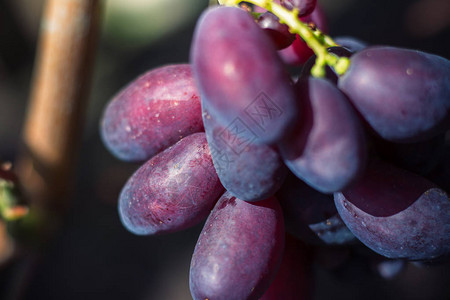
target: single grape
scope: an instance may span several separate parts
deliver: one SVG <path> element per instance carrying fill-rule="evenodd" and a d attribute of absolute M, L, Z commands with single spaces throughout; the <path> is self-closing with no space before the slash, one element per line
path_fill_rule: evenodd
<path fill-rule="evenodd" d="M 206 217 L 223 190 L 214 168 L 210 153 L 204 133 L 195 133 L 183 139 L 152 158 L 137 170 L 128 181 L 122 190 L 119 200 L 119 212 L 122 223 L 130 231 L 135 234 L 144 235 L 167 233 L 183 230 L 200 222 Z"/>
<path fill-rule="evenodd" d="M 242 134 L 249 138 L 254 138 L 255 143 L 271 143 L 280 139 L 296 117 L 297 109 L 294 90 L 290 83 L 290 79 L 269 38 L 248 13 L 239 8 L 218 6 L 207 10 L 198 21 L 193 40 L 191 52 L 191 59 L 196 80 L 201 94 L 208 102 L 210 115 L 221 125 L 227 127 L 234 122 L 242 122 L 248 130 Z"/>
<path fill-rule="evenodd" d="M 296 36 L 289 32 L 289 27 L 285 24 L 281 24 L 278 18 L 273 14 L 269 12 L 265 12 L 260 15 L 257 20 L 258 24 L 270 38 L 275 46 L 277 50 L 283 49 L 289 46 L 294 41 Z"/>
<path fill-rule="evenodd" d="M 351 52 L 353 53 L 358 52 L 362 50 L 368 46 L 367 43 L 353 37 L 344 36 L 340 36 L 334 38 L 335 43 L 339 45 L 341 47 L 345 48 Z"/>
<path fill-rule="evenodd" d="M 298 240 L 289 235 L 286 235 L 286 243 L 282 260 L 281 265 L 274 280 L 271 284 L 269 288 L 259 300 L 277 300 L 281 299 L 286 300 L 307 300 L 312 298 L 313 275 L 308 250 L 305 245 Z"/>
<path fill-rule="evenodd" d="M 276 274 L 281 262 L 284 245 L 284 229 L 281 208 L 274 197 L 254 203 L 247 202 L 236 198 L 227 192 L 219 200 L 207 220 L 201 233 L 193 254 L 190 270 L 190 288 L 192 296 L 195 300 L 214 299 L 220 300 L 239 299 L 259 299 L 269 287 Z"/>
<path fill-rule="evenodd" d="M 282 5 L 290 10 L 294 9 L 294 8 L 298 10 L 298 15 L 301 17 L 309 15 L 313 12 L 316 6 L 317 0 L 282 0 L 280 1 Z"/>
<path fill-rule="evenodd" d="M 298 177 L 315 189 L 323 193 L 330 193 L 342 190 L 356 179 L 364 169 L 366 157 L 366 149 L 364 132 L 356 114 L 344 95 L 331 83 L 326 80 L 312 77 L 306 80 L 300 80 L 296 85 L 303 111 L 296 128 L 287 138 L 280 143 L 280 149 L 282 156 L 290 170 Z"/>
<path fill-rule="evenodd" d="M 381 158 L 394 165 L 410 171 L 417 174 L 424 176 L 432 172 L 437 169 L 444 157 L 446 151 L 445 142 L 445 138 L 443 134 L 439 134 L 439 135 L 425 141 L 413 143 L 400 143 L 390 142 L 380 138 L 372 138 L 374 148 Z"/>
<path fill-rule="evenodd" d="M 199 95 L 193 79 L 190 66 L 181 64 L 162 67 L 149 71 L 132 82 L 118 93 L 110 102 L 105 109 L 101 122 L 101 136 L 105 145 L 117 158 L 127 161 L 144 161 L 177 142 L 184 137 L 190 134 L 203 131 L 203 125 L 201 117 L 201 107 Z"/>
<path fill-rule="evenodd" d="M 299 35 L 296 35 L 295 41 L 288 47 L 278 52 L 284 63 L 291 65 L 301 65 L 305 63 L 314 53 L 303 40 Z M 316 7 L 310 15 L 300 18 L 301 21 L 305 23 L 310 23 L 325 33 L 328 31 L 326 17 L 320 5 L 316 5 Z"/>
<path fill-rule="evenodd" d="M 445 192 L 426 179 L 378 160 L 372 160 L 367 169 L 363 178 L 342 192 L 334 194 L 337 209 L 344 222 L 357 238 L 372 250 L 389 258 L 399 258 L 413 260 L 431 260 L 450 254 L 450 199 Z"/>
<path fill-rule="evenodd" d="M 400 142 L 417 142 L 425 140 L 434 136 L 446 129 L 450 123 L 450 61 L 444 58 L 423 52 L 392 47 L 380 47 L 367 48 L 353 55 L 349 69 L 339 80 L 339 87 L 350 99 L 356 108 L 379 136 L 386 140 Z"/>
<path fill-rule="evenodd" d="M 243 124 L 236 122 L 226 128 L 218 124 L 209 113 L 207 106 L 208 101 L 203 98 L 202 103 L 204 125 L 207 138 L 215 168 L 221 182 L 228 191 L 239 199 L 249 201 L 256 201 L 264 199 L 274 195 L 281 185 L 285 177 L 287 170 L 278 152 L 271 146 L 253 144 L 251 140 L 245 138 L 238 134 L 242 129 Z"/>
<path fill-rule="evenodd" d="M 276 195 L 283 210 L 286 228 L 288 232 L 308 243 L 332 245 L 341 245 L 354 242 L 355 238 L 343 222 L 337 212 L 332 195 L 321 193 L 313 189 L 304 183 L 290 172 L 281 188 Z"/>

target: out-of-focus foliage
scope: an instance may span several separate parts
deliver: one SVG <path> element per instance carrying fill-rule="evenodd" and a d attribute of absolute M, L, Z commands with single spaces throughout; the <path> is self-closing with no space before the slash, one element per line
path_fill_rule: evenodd
<path fill-rule="evenodd" d="M 208 3 L 202 0 L 109 0 L 105 2 L 105 8 L 103 28 L 106 38 L 114 43 L 117 47 L 133 48 L 146 45 L 158 39 L 184 25 L 188 22 L 194 20 L 199 13 Z"/>

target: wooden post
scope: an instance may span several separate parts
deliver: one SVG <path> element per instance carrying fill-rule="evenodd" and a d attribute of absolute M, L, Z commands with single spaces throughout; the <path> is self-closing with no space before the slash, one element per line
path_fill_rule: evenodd
<path fill-rule="evenodd" d="M 72 185 L 75 164 L 82 131 L 87 100 L 89 93 L 93 61 L 98 34 L 100 15 L 100 0 L 46 0 L 41 26 L 41 30 L 32 89 L 27 117 L 24 127 L 23 136 L 24 150 L 18 159 L 17 166 L 17 172 L 27 195 L 34 205 L 49 211 L 60 211 L 66 209 L 68 194 Z"/>

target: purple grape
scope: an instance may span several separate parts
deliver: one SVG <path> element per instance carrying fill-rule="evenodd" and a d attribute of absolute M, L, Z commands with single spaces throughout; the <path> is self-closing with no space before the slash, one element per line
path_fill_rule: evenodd
<path fill-rule="evenodd" d="M 281 265 L 274 280 L 271 284 L 269 288 L 259 300 L 305 300 L 312 299 L 312 295 L 313 277 L 309 255 L 305 245 L 291 236 L 286 235 L 286 243 Z"/>
<path fill-rule="evenodd" d="M 214 165 L 221 182 L 228 191 L 239 199 L 247 201 L 257 201 L 273 196 L 280 187 L 285 177 L 287 170 L 279 154 L 273 147 L 266 145 L 256 145 L 246 138 L 239 135 L 241 124 L 237 122 L 226 128 L 220 125 L 210 116 L 207 106 L 208 101 L 202 101 L 204 126 Z"/>
<path fill-rule="evenodd" d="M 289 46 L 295 39 L 295 34 L 290 33 L 289 28 L 286 24 L 280 24 L 278 17 L 273 14 L 269 12 L 265 12 L 260 15 L 257 20 L 258 24 L 270 38 L 275 46 L 277 50 L 283 49 Z"/>
<path fill-rule="evenodd" d="M 450 62 L 444 58 L 423 52 L 392 47 L 369 47 L 357 53 L 351 57 L 351 64 L 348 70 L 339 80 L 339 87 L 350 99 L 356 108 L 366 120 L 377 134 L 386 140 L 400 142 L 419 142 L 434 136 L 446 129 L 450 123 Z"/>
<path fill-rule="evenodd" d="M 193 40 L 191 52 L 191 59 L 196 80 L 202 95 L 208 101 L 209 113 L 220 125 L 227 127 L 234 122 L 242 122 L 248 130 L 242 134 L 255 139 L 254 143 L 271 143 L 280 139 L 296 117 L 297 109 L 294 90 L 291 85 L 289 77 L 269 38 L 248 13 L 239 8 L 218 6 L 207 10 L 198 21 Z"/>
<path fill-rule="evenodd" d="M 364 42 L 353 37 L 343 36 L 339 36 L 341 37 L 335 37 L 334 39 L 335 43 L 339 45 L 341 47 L 345 48 L 351 52 L 354 53 L 358 52 L 362 50 L 368 46 L 367 43 Z"/>
<path fill-rule="evenodd" d="M 316 6 L 317 2 L 317 0 L 281 0 L 281 4 L 290 10 L 294 9 L 294 8 L 298 10 L 300 18 L 301 17 L 306 16 L 311 14 L 314 10 Z"/>
<path fill-rule="evenodd" d="M 135 234 L 144 235 L 167 233 L 183 230 L 200 222 L 206 217 L 223 191 L 223 188 L 215 172 L 204 132 L 196 133 L 184 138 L 180 141 L 152 158 L 137 170 L 128 181 L 122 190 L 119 200 L 119 211 L 122 223 L 130 231 Z"/>
<path fill-rule="evenodd" d="M 226 192 L 217 203 L 207 220 L 201 233 L 193 254 L 190 271 L 190 288 L 192 296 L 195 300 L 214 299 L 259 299 L 269 287 L 276 274 L 281 262 L 284 245 L 284 229 L 281 208 L 274 197 L 254 203 L 247 202 L 234 197 Z"/>
<path fill-rule="evenodd" d="M 347 244 L 352 242 L 356 239 L 343 222 L 338 214 L 331 195 L 321 193 L 308 186 L 291 173 L 288 176 L 280 190 L 278 191 L 277 195 L 284 214 L 286 228 L 290 233 L 308 243 L 318 244 L 337 245 Z"/>
<path fill-rule="evenodd" d="M 323 193 L 329 193 L 342 190 L 356 179 L 364 169 L 366 156 L 365 136 L 357 116 L 345 97 L 333 84 L 326 80 L 315 78 L 310 78 L 306 80 L 300 80 L 297 85 L 300 100 L 304 112 L 296 128 L 291 135 L 280 144 L 280 149 L 286 164 L 294 174 L 315 189 Z"/>
<path fill-rule="evenodd" d="M 394 165 L 424 176 L 430 173 L 438 167 L 445 154 L 445 144 L 444 135 L 441 134 L 437 136 L 425 141 L 413 143 L 399 143 L 391 142 L 378 138 L 373 139 L 373 145 L 379 155 L 388 162 L 394 164 Z"/>
<path fill-rule="evenodd" d="M 353 185 L 342 192 L 335 194 L 335 203 L 338 211 L 343 220 L 356 237 L 367 246 L 374 251 L 389 258 L 398 258 L 414 260 L 431 260 L 450 254 L 450 200 L 446 193 L 427 180 L 419 176 L 374 159 L 369 165 L 363 178 Z"/>
<path fill-rule="evenodd" d="M 127 161 L 144 161 L 177 142 L 184 137 L 190 134 L 203 131 L 200 100 L 191 72 L 191 67 L 187 65 L 170 65 L 152 70 L 144 74 L 132 82 L 116 95 L 105 109 L 101 123 L 101 135 L 105 145 L 117 158 Z"/>

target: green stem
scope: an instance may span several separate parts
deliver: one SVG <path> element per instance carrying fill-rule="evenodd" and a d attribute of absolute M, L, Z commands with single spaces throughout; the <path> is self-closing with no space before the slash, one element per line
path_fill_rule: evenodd
<path fill-rule="evenodd" d="M 350 62 L 348 58 L 344 57 L 340 57 L 328 52 L 327 48 L 338 45 L 333 40 L 318 29 L 312 29 L 306 24 L 301 21 L 298 16 L 298 10 L 294 9 L 290 10 L 276 3 L 273 3 L 272 0 L 248 0 L 244 1 L 265 9 L 278 17 L 281 23 L 286 24 L 289 28 L 291 33 L 299 35 L 315 53 L 317 58 L 314 66 L 311 71 L 312 75 L 315 77 L 325 77 L 325 66 L 327 65 L 334 69 L 338 75 L 342 75 L 348 69 Z M 242 0 L 219 0 L 220 4 L 228 6 L 238 6 Z"/>

